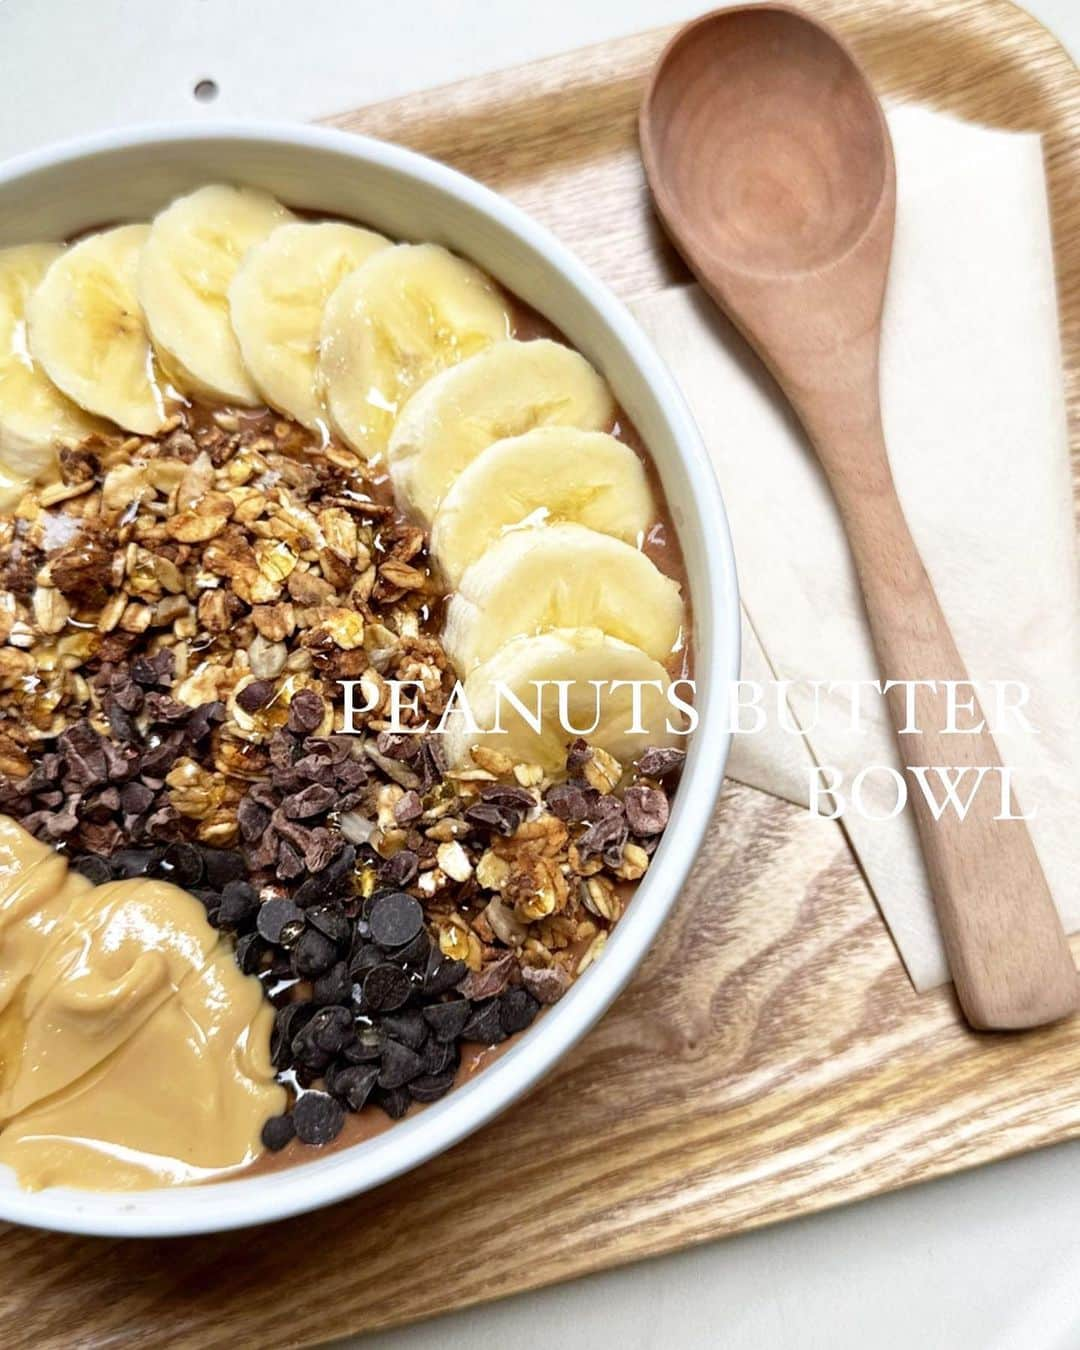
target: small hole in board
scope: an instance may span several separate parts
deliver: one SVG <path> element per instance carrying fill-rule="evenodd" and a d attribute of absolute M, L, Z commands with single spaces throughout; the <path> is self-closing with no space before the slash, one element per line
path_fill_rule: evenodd
<path fill-rule="evenodd" d="M 209 102 L 215 100 L 219 92 L 219 87 L 214 80 L 206 78 L 200 80 L 194 85 L 193 92 L 195 99 L 201 102 Z"/>

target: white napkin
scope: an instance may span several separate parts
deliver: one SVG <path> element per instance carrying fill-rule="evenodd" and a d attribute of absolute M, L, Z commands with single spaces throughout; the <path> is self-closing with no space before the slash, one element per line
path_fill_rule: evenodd
<path fill-rule="evenodd" d="M 1032 690 L 1026 713 L 1039 734 L 995 733 L 1022 810 L 1037 813 L 1029 828 L 1067 930 L 1080 929 L 1080 755 L 1077 688 L 1080 669 L 1080 623 L 1070 475 L 1048 211 L 1039 137 L 984 129 L 910 106 L 889 115 L 897 162 L 897 228 L 884 325 L 882 360 L 883 413 L 890 458 L 904 511 L 972 680 L 1023 680 Z M 855 680 L 879 677 L 862 604 L 838 515 L 820 470 L 792 414 L 751 352 L 694 286 L 649 297 L 633 307 L 671 366 L 697 418 L 717 470 L 732 527 L 744 607 L 744 679 Z M 863 765 L 900 765 L 882 699 L 865 701 L 870 730 L 851 735 L 849 696 L 823 696 L 815 725 L 810 690 L 794 687 L 788 703 L 806 739 L 781 731 L 774 713 L 761 734 L 737 737 L 728 772 L 733 777 L 807 806 L 811 762 L 840 767 L 847 785 Z M 914 984 L 924 990 L 949 979 L 910 809 L 882 823 L 848 812 L 843 821 Z M 867 803 L 883 812 L 896 797 L 883 786 Z"/>

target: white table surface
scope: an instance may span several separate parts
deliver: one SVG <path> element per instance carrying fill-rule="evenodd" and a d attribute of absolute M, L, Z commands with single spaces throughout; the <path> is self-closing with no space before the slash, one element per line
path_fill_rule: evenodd
<path fill-rule="evenodd" d="M 628 1350 L 723 1346 L 728 1349 L 894 1350 L 1071 1350 L 1080 1345 L 1080 1201 L 1074 1189 L 1080 1141 L 886 1197 L 369 1339 L 363 1344 L 386 1350 L 484 1350 L 498 1346 L 558 1345 L 563 1350 L 612 1345 Z M 702 10 L 708 0 L 394 0 L 390 6 L 337 0 L 0 0 L 0 157 L 79 132 L 136 121 L 223 116 L 305 119 L 683 18 Z M 1028 8 L 1080 52 L 1080 4 L 1075 0 L 1030 0 Z M 217 83 L 215 99 L 197 101 L 192 89 L 202 79 Z M 416 1271 L 417 1280 L 439 1280 L 438 1271 Z"/>

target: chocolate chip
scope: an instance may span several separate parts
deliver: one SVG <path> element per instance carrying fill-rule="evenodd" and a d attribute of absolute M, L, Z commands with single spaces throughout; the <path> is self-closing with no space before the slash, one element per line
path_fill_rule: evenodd
<path fill-rule="evenodd" d="M 346 1009 L 336 1006 L 320 1008 L 299 1034 L 318 1050 L 334 1055 L 340 1053 L 355 1037 L 355 1028 L 351 1013 Z"/>
<path fill-rule="evenodd" d="M 281 897 L 272 897 L 262 903 L 257 916 L 256 927 L 259 934 L 267 941 L 275 944 L 280 941 L 282 927 L 295 920 L 303 921 L 303 913 L 291 900 Z"/>
<path fill-rule="evenodd" d="M 274 697 L 275 691 L 275 684 L 273 680 L 267 679 L 253 681 L 240 690 L 236 696 L 236 702 L 241 709 L 249 714 L 254 713 L 266 707 Z"/>
<path fill-rule="evenodd" d="M 628 788 L 624 795 L 624 803 L 629 827 L 637 835 L 658 835 L 664 830 L 668 822 L 669 812 L 667 796 L 662 790 L 642 785 L 635 785 Z"/>
<path fill-rule="evenodd" d="M 441 1042 L 431 1035 L 425 1043 L 420 1053 L 423 1064 L 423 1074 L 439 1074 L 451 1068 L 456 1069 L 457 1061 L 457 1052 L 453 1041 Z"/>
<path fill-rule="evenodd" d="M 293 1040 L 316 1012 L 315 1006 L 305 1001 L 296 1001 L 285 1005 L 276 1012 L 270 1043 L 271 1061 L 278 1068 L 287 1068 L 291 1061 L 291 1045 Z"/>
<path fill-rule="evenodd" d="M 423 909 L 416 899 L 404 892 L 386 892 L 374 897 L 370 906 L 368 917 L 374 941 L 383 948 L 399 948 L 412 941 L 423 928 Z"/>
<path fill-rule="evenodd" d="M 308 928 L 299 938 L 293 950 L 293 966 L 299 976 L 307 978 L 314 977 L 322 974 L 334 964 L 337 954 L 335 943 L 316 929 Z"/>
<path fill-rule="evenodd" d="M 423 1009 L 423 1016 L 437 1042 L 452 1043 L 460 1036 L 472 1013 L 472 1007 L 467 999 L 459 998 L 451 1001 L 429 1005 Z"/>
<path fill-rule="evenodd" d="M 466 975 L 468 970 L 465 962 L 448 958 L 443 955 L 437 946 L 432 946 L 423 982 L 423 989 L 426 994 L 435 995 L 446 993 L 454 989 Z"/>
<path fill-rule="evenodd" d="M 403 1087 L 389 1090 L 376 1088 L 372 1094 L 371 1100 L 373 1104 L 379 1107 L 393 1120 L 401 1119 L 407 1112 L 412 1104 L 412 1100 L 407 1089 Z"/>
<path fill-rule="evenodd" d="M 322 721 L 325 709 L 323 701 L 312 689 L 302 689 L 295 694 L 290 705 L 287 724 L 290 731 L 299 734 L 307 734 L 316 730 Z"/>
<path fill-rule="evenodd" d="M 202 856 L 207 884 L 220 892 L 229 881 L 245 878 L 246 870 L 244 857 L 239 851 L 213 848 L 202 848 Z"/>
<path fill-rule="evenodd" d="M 425 969 L 430 953 L 431 947 L 431 939 L 423 929 L 411 942 L 393 952 L 393 959 L 407 968 L 416 969 Z"/>
<path fill-rule="evenodd" d="M 293 895 L 294 900 L 301 908 L 328 903 L 335 899 L 339 890 L 326 882 L 325 875 L 307 879 L 299 885 Z"/>
<path fill-rule="evenodd" d="M 260 908 L 257 892 L 251 884 L 245 881 L 230 881 L 223 889 L 219 913 L 219 921 L 223 927 L 237 929 L 244 927 L 254 921 Z"/>
<path fill-rule="evenodd" d="M 455 1072 L 451 1070 L 435 1075 L 426 1074 L 413 1079 L 408 1085 L 408 1092 L 413 1099 L 421 1103 L 431 1103 L 442 1097 L 454 1086 Z"/>
<path fill-rule="evenodd" d="M 321 905 L 306 909 L 306 917 L 309 925 L 338 945 L 343 947 L 349 943 L 352 935 L 352 926 L 342 910 L 338 906 Z"/>
<path fill-rule="evenodd" d="M 411 993 L 411 983 L 407 974 L 397 965 L 388 962 L 384 962 L 370 969 L 364 977 L 362 985 L 364 1002 L 373 1012 L 392 1011 L 404 1005 Z"/>
<path fill-rule="evenodd" d="M 390 1089 L 404 1086 L 408 1081 L 421 1073 L 423 1067 L 421 1058 L 415 1051 L 393 1039 L 388 1039 L 384 1042 L 381 1058 L 381 1066 L 376 1080 L 381 1088 Z"/>
<path fill-rule="evenodd" d="M 502 1030 L 509 1036 L 526 1029 L 536 1017 L 540 1006 L 536 999 L 523 987 L 514 987 L 505 991 L 498 1000 L 499 1016 Z"/>
<path fill-rule="evenodd" d="M 644 776 L 656 779 L 661 779 L 682 766 L 685 760 L 686 752 L 680 749 L 665 747 L 649 747 L 636 762 L 637 769 Z"/>
<path fill-rule="evenodd" d="M 305 921 L 301 918 L 290 920 L 282 925 L 279 937 L 278 944 L 287 951 L 291 951 L 305 931 Z M 291 959 L 286 968 L 289 973 L 294 973 L 292 968 Z"/>
<path fill-rule="evenodd" d="M 296 1135 L 296 1127 L 291 1113 L 270 1117 L 263 1126 L 261 1133 L 261 1139 L 264 1147 L 273 1152 L 281 1151 Z"/>
<path fill-rule="evenodd" d="M 378 1029 L 372 1026 L 361 1026 L 358 1031 L 355 1039 L 346 1046 L 343 1052 L 345 1060 L 353 1064 L 368 1063 L 380 1058 L 382 1050 L 383 1038 Z"/>
<path fill-rule="evenodd" d="M 420 1009 L 410 1009 L 384 1016 L 380 1020 L 380 1029 L 386 1035 L 418 1051 L 428 1037 L 428 1027 Z"/>
<path fill-rule="evenodd" d="M 304 1086 L 309 1086 L 314 1080 L 325 1072 L 333 1057 L 333 1052 L 320 1049 L 304 1029 L 293 1038 L 290 1049 L 294 1067 L 298 1070 L 302 1070 L 304 1076 L 300 1079 Z"/>
<path fill-rule="evenodd" d="M 113 854 L 111 858 L 112 868 L 115 875 L 125 879 L 137 878 L 145 875 L 156 867 L 163 855 L 160 851 L 148 849 L 123 849 Z"/>
<path fill-rule="evenodd" d="M 158 864 L 158 871 L 168 881 L 189 891 L 202 881 L 202 857 L 193 844 L 167 844 Z"/>
<path fill-rule="evenodd" d="M 507 1038 L 502 1026 L 498 1003 L 495 999 L 488 1003 L 477 1005 L 461 1033 L 463 1040 L 488 1045 L 494 1045 Z"/>
<path fill-rule="evenodd" d="M 352 951 L 348 965 L 349 974 L 354 979 L 361 979 L 366 972 L 379 965 L 384 961 L 383 953 L 372 944 L 363 944 Z"/>
<path fill-rule="evenodd" d="M 356 1112 L 364 1107 L 376 1083 L 379 1073 L 378 1066 L 349 1066 L 338 1071 L 333 1078 L 333 1093 L 346 1104 L 349 1110 Z"/>
<path fill-rule="evenodd" d="M 322 1145 L 332 1141 L 340 1132 L 344 1124 L 344 1113 L 339 1103 L 327 1093 L 312 1091 L 303 1094 L 297 1101 L 293 1109 L 293 1115 L 297 1137 L 305 1144 Z"/>
<path fill-rule="evenodd" d="M 266 951 L 266 947 L 262 939 L 255 933 L 247 933 L 237 941 L 235 953 L 235 960 L 242 973 L 249 975 L 257 973 L 261 966 L 262 958 Z"/>
<path fill-rule="evenodd" d="M 339 961 L 314 980 L 312 991 L 313 1001 L 321 1005 L 347 1004 L 352 994 L 352 983 L 347 964 L 343 961 Z"/>
<path fill-rule="evenodd" d="M 91 854 L 87 854 L 75 859 L 72 864 L 72 870 L 77 872 L 95 885 L 101 885 L 112 879 L 112 869 L 109 862 L 106 858 Z"/>

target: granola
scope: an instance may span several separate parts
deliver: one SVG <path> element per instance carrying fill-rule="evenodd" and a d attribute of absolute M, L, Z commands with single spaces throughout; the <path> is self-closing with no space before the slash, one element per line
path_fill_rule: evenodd
<path fill-rule="evenodd" d="M 569 746 L 566 778 L 479 744 L 467 766 L 447 768 L 437 737 L 391 731 L 389 681 L 416 680 L 416 704 L 398 709 L 399 727 L 439 719 L 455 678 L 432 624 L 440 598 L 421 531 L 395 514 L 385 485 L 354 452 L 323 444 L 295 423 L 268 415 L 228 411 L 176 419 L 158 437 L 97 439 L 62 461 L 62 483 L 79 493 L 33 492 L 0 528 L 0 608 L 6 641 L 0 653 L 0 806 L 98 880 L 156 870 L 197 889 L 214 923 L 237 939 L 237 959 L 284 1009 L 293 1007 L 298 978 L 316 982 L 320 999 L 346 998 L 365 969 L 351 929 L 346 950 L 311 925 L 312 907 L 336 902 L 354 923 L 388 886 L 422 905 L 426 989 L 455 974 L 457 991 L 476 1006 L 467 1034 L 495 1041 L 507 1033 L 492 1009 L 513 990 L 505 1025 L 525 1024 L 596 959 L 667 824 L 666 778 L 682 757 L 670 748 L 648 751 L 635 769 L 580 739 Z M 277 1046 L 276 1063 L 301 1088 L 325 1079 L 327 1052 L 297 1034 Z M 398 1114 L 411 1098 L 393 1085 L 361 1084 L 352 1073 L 340 1091 Z M 293 931 L 256 922 L 274 899 L 296 904 Z M 356 681 L 361 696 L 347 735 L 339 681 Z"/>

